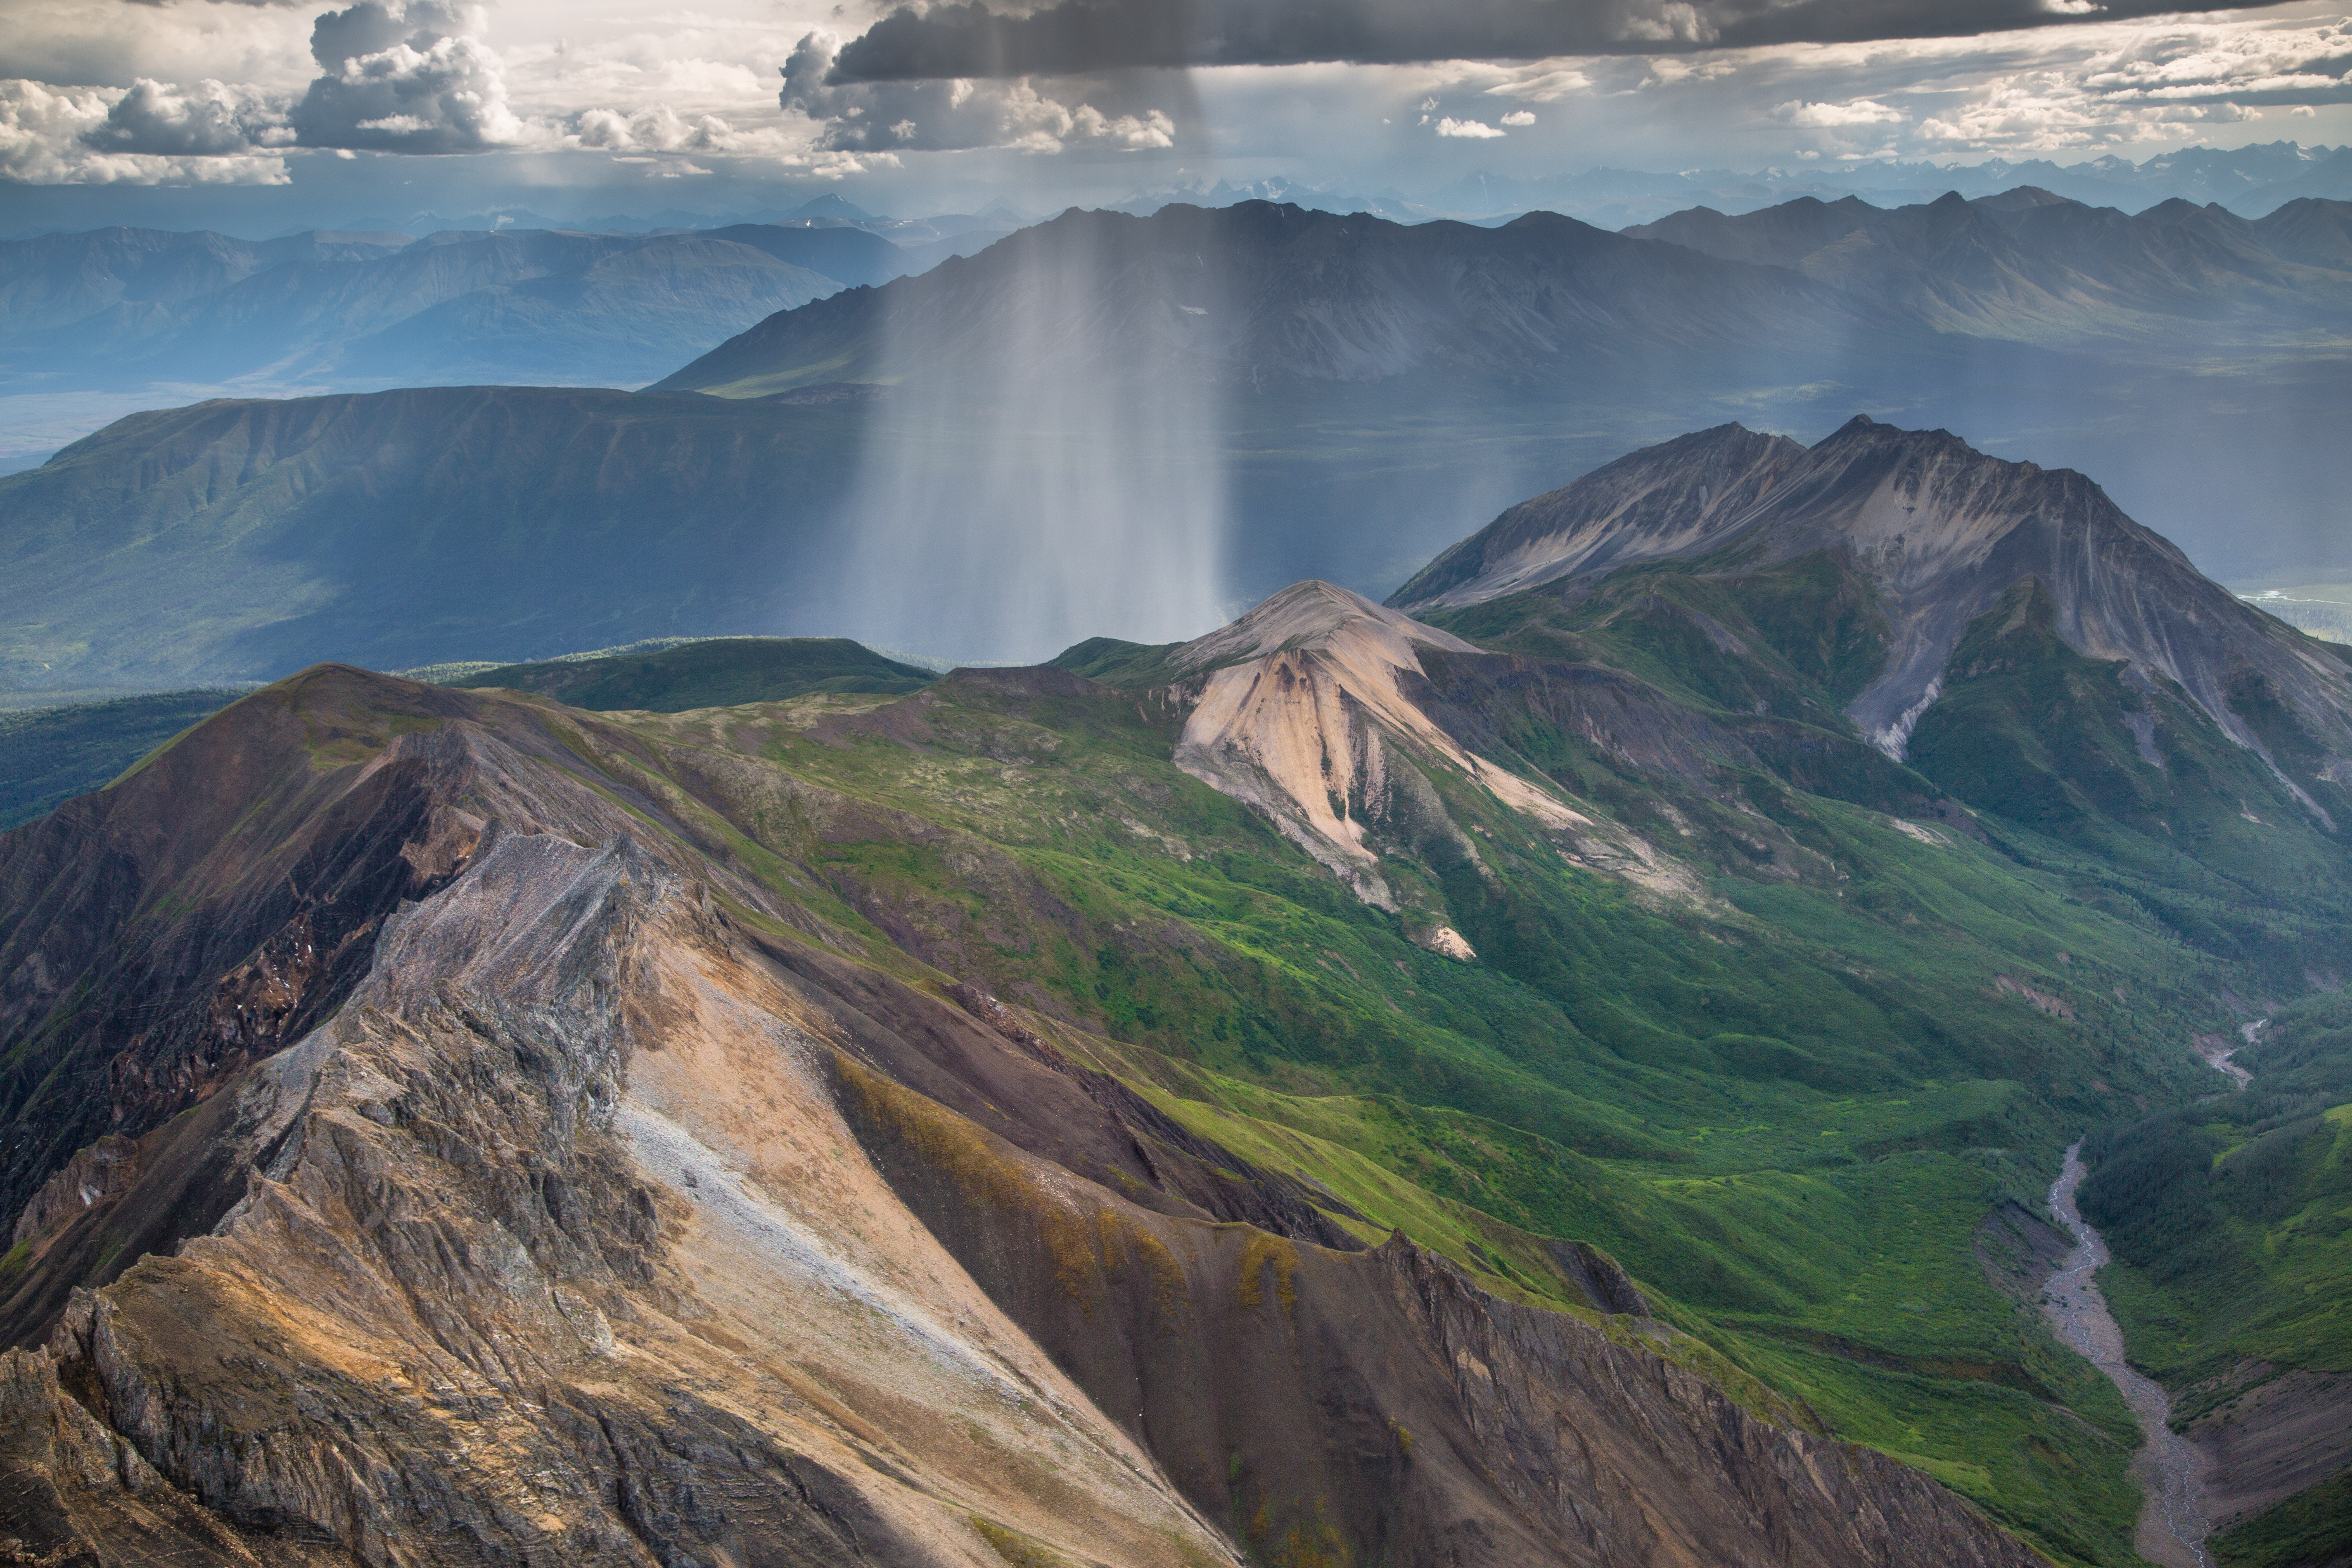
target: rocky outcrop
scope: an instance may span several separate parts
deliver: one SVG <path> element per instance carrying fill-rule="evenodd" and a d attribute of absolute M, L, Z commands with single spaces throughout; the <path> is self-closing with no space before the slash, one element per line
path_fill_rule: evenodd
<path fill-rule="evenodd" d="M 1179 649 L 1169 660 L 1175 668 L 1204 670 L 1174 754 L 1179 767 L 1265 813 L 1286 836 L 1339 876 L 1368 903 L 1393 910 L 1395 900 L 1375 868 L 1379 856 L 1366 840 L 1365 816 L 1384 811 L 1391 790 L 1412 792 L 1412 758 L 1416 751 L 1432 751 L 1466 773 L 1478 767 L 1399 689 L 1400 676 L 1419 676 L 1422 647 L 1475 653 L 1473 644 L 1378 606 L 1332 584 L 1309 580 L 1276 594 L 1232 624 Z"/>
<path fill-rule="evenodd" d="M 38 1189 L 17 1215 L 11 1245 L 27 1244 L 100 1202 L 115 1198 L 131 1187 L 138 1171 L 138 1147 L 131 1140 L 111 1132 L 77 1152 Z"/>
<path fill-rule="evenodd" d="M 285 1047 L 330 1014 L 366 969 L 376 927 L 403 900 L 431 892 L 466 858 L 467 828 L 436 813 L 453 787 L 441 757 L 414 744 L 385 749 L 387 718 L 365 708 L 371 677 L 330 669 L 243 700 L 230 721 L 206 724 L 113 789 L 78 799 L 0 843 L 0 1037 L 21 1044 L 0 1079 L 0 1101 L 13 1112 L 0 1169 L 0 1207 L 14 1217 L 57 1164 L 109 1132 L 134 1137 L 213 1094 L 254 1062 Z M 402 722 L 420 739 L 458 709 L 456 700 L 429 691 L 411 701 Z"/>
<path fill-rule="evenodd" d="M 1486 695 L 1527 675 L 1526 661 L 1495 654 L 1329 584 L 1310 580 L 1282 590 L 1226 626 L 1171 652 L 1171 667 L 1204 672 L 1175 689 L 1189 710 L 1173 754 L 1178 767 L 1263 813 L 1284 835 L 1339 877 L 1364 903 L 1402 914 L 1421 945 L 1460 961 L 1476 956 L 1435 901 L 1397 890 L 1382 859 L 1401 849 L 1426 860 L 1433 843 L 1443 858 L 1478 861 L 1479 853 L 1433 780 L 1464 780 L 1545 834 L 1571 862 L 1629 881 L 1648 894 L 1689 902 L 1702 897 L 1697 878 L 1636 832 L 1471 748 L 1500 741 Z M 1660 726 L 1675 731 L 1672 762 L 1688 773 L 1703 773 L 1711 762 L 1685 739 L 1694 727 L 1679 715 Z M 1537 678 L 1566 689 L 1594 678 L 1634 688 L 1614 672 L 1543 668 Z M 1621 732 L 1660 715 L 1655 706 L 1626 723 L 1630 703 L 1619 693 L 1607 723 Z M 1730 741 L 1713 749 L 1719 757 L 1746 751 Z"/>

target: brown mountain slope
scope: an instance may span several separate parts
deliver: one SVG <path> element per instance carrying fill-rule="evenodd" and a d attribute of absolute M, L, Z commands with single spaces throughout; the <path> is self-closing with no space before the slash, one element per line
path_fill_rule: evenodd
<path fill-rule="evenodd" d="M 764 799 L 818 836 L 877 811 L 751 761 L 658 755 L 632 731 L 552 705 L 320 668 L 236 706 L 100 801 L 0 840 L 0 872 L 46 891 L 8 932 L 9 954 L 132 953 L 154 997 L 187 1018 L 222 995 L 212 958 L 162 962 L 225 909 L 264 947 L 313 909 L 261 891 L 352 837 L 389 850 L 341 864 L 352 961 L 302 993 L 317 1026 L 212 1078 L 151 1071 L 187 1057 L 174 1034 L 86 1033 L 59 1063 L 118 1047 L 93 1121 L 135 1135 L 100 1192 L 53 1193 L 10 1260 L 0 1533 L 54 1563 L 1170 1563 L 1377 1561 L 1470 1563 L 2026 1564 L 2036 1559 L 1932 1481 L 1882 1457 L 1770 1423 L 1654 1353 L 1637 1320 L 1581 1320 L 1496 1300 L 1402 1237 L 1364 1247 L 1343 1205 L 1175 1128 L 1083 1061 L 1089 1037 L 953 983 L 746 873 L 758 852 L 720 810 Z M 11 1048 L 78 1015 L 68 981 L 16 1005 Z"/>

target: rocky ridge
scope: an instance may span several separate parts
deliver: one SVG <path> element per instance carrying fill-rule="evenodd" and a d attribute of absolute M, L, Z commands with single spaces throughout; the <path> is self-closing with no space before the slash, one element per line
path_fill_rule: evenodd
<path fill-rule="evenodd" d="M 715 760 L 681 769 L 592 714 L 327 669 L 229 710 L 101 804 L 0 838 L 0 870 L 51 869 L 7 937 L 16 956 L 204 919 L 199 891 L 236 887 L 282 835 L 316 844 L 329 805 L 389 776 L 407 789 L 361 961 L 310 990 L 315 1018 L 222 1078 L 117 1102 L 138 1147 L 129 1184 L 47 1214 L 9 1289 L 4 1531 L 20 1552 L 59 1563 L 457 1563 L 500 1561 L 1237 1563 L 1248 1551 L 1477 1563 L 1877 1564 L 1931 1550 L 1939 1562 L 2023 1567 L 2034 1556 L 1925 1476 L 1740 1405 L 1620 1327 L 1499 1301 L 1400 1236 L 1367 1248 L 1335 1204 L 1171 1126 L 1084 1063 L 1085 1037 L 900 959 L 885 965 L 819 914 L 751 876 L 722 829 Z M 219 815 L 184 824 L 176 859 L 145 861 L 145 891 L 57 879 L 207 785 Z M 52 991 L 17 1006 L 9 1038 L 68 1003 Z M 201 999 L 234 963 L 167 982 Z M 814 821 L 848 807 L 790 784 Z M 1252 1220 L 1194 1199 L 1236 1190 Z M 1375 611 L 1360 641 L 1406 635 Z M 1640 1305 L 1622 1279 L 1595 1307 Z"/>

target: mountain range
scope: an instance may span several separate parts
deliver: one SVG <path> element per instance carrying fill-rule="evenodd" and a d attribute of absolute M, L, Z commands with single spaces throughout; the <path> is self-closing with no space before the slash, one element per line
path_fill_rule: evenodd
<path fill-rule="evenodd" d="M 1446 222 L 1407 226 L 1253 201 L 1226 208 L 1165 206 L 1150 217 L 1077 210 L 887 289 L 852 291 L 819 309 L 779 313 L 649 388 L 753 397 L 824 379 L 887 382 L 956 374 L 997 376 L 995 323 L 1024 278 L 1067 279 L 1084 296 L 1047 320 L 1031 352 L 1041 375 L 1062 374 L 1081 355 L 1112 368 L 1163 348 L 1190 374 L 1221 380 L 1372 382 L 1422 371 L 1530 380 L 1584 374 L 1587 358 L 1706 355 L 1715 365 L 1745 354 L 1792 354 L 1890 324 L 1808 279 L 1605 232 L 1554 215 L 1534 213 L 1492 231 Z"/>
<path fill-rule="evenodd" d="M 2302 198 L 2250 223 L 2216 204 L 2200 207 L 2176 197 L 2135 216 L 2091 206 L 2027 185 L 1970 203 L 1951 193 L 1931 204 L 1885 211 L 1852 196 L 1829 204 L 1807 198 L 1737 217 L 1697 207 L 1625 232 L 1666 240 L 1714 256 L 1790 268 L 1853 294 L 1888 303 L 1947 331 L 2032 339 L 2093 334 L 2126 342 L 2188 321 L 2238 333 L 2267 328 L 2294 340 L 2341 333 L 2352 305 L 2352 204 Z"/>
<path fill-rule="evenodd" d="M 384 384 L 484 382 L 640 383 L 675 367 L 680 353 L 844 287 L 882 281 L 916 264 L 898 246 L 856 228 L 742 226 L 686 234 L 628 236 L 535 230 L 451 231 L 414 240 L 402 234 L 305 235 L 268 242 L 121 229 L 0 243 L 0 374 L 24 387 L 67 381 L 76 387 L 169 381 L 226 382 L 243 376 Z"/>
<path fill-rule="evenodd" d="M 1612 228 L 1646 222 L 1697 204 L 1741 213 L 1809 195 L 1830 202 L 1852 194 L 1885 205 L 1924 202 L 1953 188 L 1972 198 L 2030 184 L 2096 205 L 2135 210 L 2171 198 L 2223 205 L 2250 218 L 2298 196 L 2352 201 L 2352 149 L 2283 141 L 2231 147 L 2189 146 L 2134 160 L 2113 153 L 2076 163 L 1997 157 L 1976 164 L 1870 159 L 1796 161 L 1766 168 L 1641 170 L 1597 165 L 1576 173 L 1513 175 L 1478 169 L 1431 187 L 1365 190 L 1286 174 L 1242 182 L 1191 180 L 1134 192 L 1105 205 L 1144 214 L 1171 203 L 1218 205 L 1251 199 L 1286 201 L 1325 211 L 1367 211 L 1402 221 L 1445 217 L 1485 222 L 1544 209 Z M 22 187 L 0 220 L 0 239 L 131 225 L 206 228 L 256 237 L 315 229 L 435 231 L 509 226 L 621 232 L 722 227 L 739 224 L 844 221 L 874 225 L 893 237 L 936 239 L 975 216 L 1009 215 L 1012 227 L 1032 220 L 1003 197 L 975 191 L 957 199 L 965 214 L 889 219 L 868 210 L 886 204 L 854 183 L 790 207 L 665 207 L 601 214 L 579 207 L 543 212 L 535 205 L 496 205 L 474 212 L 406 211 L 356 205 L 330 193 L 286 186 L 171 188 L 79 185 Z"/>
<path fill-rule="evenodd" d="M 1853 411 L 1977 432 L 1992 451 L 2105 476 L 2125 509 L 2226 571 L 2324 573 L 2342 553 L 2326 435 L 2344 403 L 2335 310 L 2347 295 L 2343 204 L 2299 202 L 2252 226 L 2202 208 L 2125 216 L 2020 193 L 1893 210 L 1808 201 L 1737 218 L 1696 211 L 1624 237 L 1540 214 L 1493 229 L 1335 216 L 1264 204 L 1131 215 L 1075 212 L 921 274 L 843 290 L 766 319 L 635 395 L 549 389 L 426 389 L 286 401 L 217 402 L 123 420 L 0 486 L 16 595 L 0 657 L 10 687 L 149 687 L 272 678 L 331 653 L 398 669 L 460 658 L 512 661 L 658 637 L 854 632 L 899 647 L 920 642 L 941 604 L 986 606 L 1053 569 L 1032 526 L 950 564 L 917 554 L 891 563 L 904 613 L 886 626 L 835 619 L 882 478 L 943 498 L 1019 481 L 1015 438 L 1102 451 L 1156 397 L 1225 521 L 1197 551 L 1223 553 L 1227 594 L 1252 598 L 1311 574 L 1378 595 L 1505 506 L 1634 447 L 1724 420 L 1821 432 Z M 384 242 L 310 238 L 273 250 L 121 236 L 55 242 L 58 268 L 20 269 L 12 310 L 113 324 L 122 353 L 195 352 L 205 333 L 275 321 L 278 351 L 418 372 L 419 359 L 677 353 L 688 300 L 786 278 L 792 254 L 844 272 L 884 243 L 855 229 L 761 229 L 650 238 L 553 235 L 446 237 L 373 257 L 298 259 L 299 247 Z M 1023 623 L 950 633 L 932 655 L 1037 658 L 1086 626 Z M 1160 481 L 1134 479 L 1120 526 L 1152 531 Z M 583 270 L 496 283 L 535 256 Z"/>
<path fill-rule="evenodd" d="M 2133 1563 L 2143 1514 L 2136 1416 L 2043 1317 L 2043 1287 L 2069 1243 L 2036 1214 L 2083 1128 L 2158 1122 L 2093 1152 L 2131 1342 L 2158 1345 L 2235 1563 L 2323 1515 L 2347 1415 L 2340 1331 L 2304 1293 L 2349 1263 L 2329 1172 L 2352 1050 L 2328 1023 L 2347 963 L 2352 662 L 2221 591 L 2079 475 L 1990 458 L 1948 435 L 1857 419 L 1811 447 L 1727 426 L 1629 455 L 1446 550 L 1385 605 L 1310 579 L 1189 642 L 1085 641 L 1045 666 L 921 675 L 842 645 L 709 644 L 459 675 L 464 689 L 324 665 L 246 696 L 95 792 L 0 837 L 0 1184 L 16 1228 L 0 1276 L 6 1534 L 59 1560 L 488 1563 L 557 1552 L 615 1562 L 1013 1563 Z M 2133 1173 L 2184 1158 L 2210 1173 L 2198 1262 Z M 2248 1029 L 2243 1102 L 2200 1058 L 2262 1008 L 2284 1019 L 2277 1048 Z M 2194 1143 L 2290 1097 L 2262 1155 Z M 1899 736 L 1880 721 L 1927 673 L 1926 704 Z"/>
<path fill-rule="evenodd" d="M 2302 196 L 2352 201 L 2352 149 L 2279 142 L 2231 148 L 2192 147 L 2151 155 L 2137 162 L 2115 154 L 2065 165 L 2048 159 L 1994 159 L 1977 164 L 1859 161 L 1834 166 L 1803 163 L 1759 170 L 1685 169 L 1668 173 L 1598 167 L 1575 174 L 1527 177 L 1477 172 L 1411 198 L 1415 216 L 1496 216 L 1540 208 L 1612 226 L 1649 222 L 1696 204 L 1740 214 L 1807 197 L 1832 203 L 1850 195 L 1887 205 L 1926 203 L 1949 190 L 1971 198 L 1993 195 L 2029 184 L 2090 205 L 2135 211 L 2174 198 L 2202 205 L 2217 203 L 2250 219 Z M 1312 193 L 1286 198 L 1318 205 Z"/>

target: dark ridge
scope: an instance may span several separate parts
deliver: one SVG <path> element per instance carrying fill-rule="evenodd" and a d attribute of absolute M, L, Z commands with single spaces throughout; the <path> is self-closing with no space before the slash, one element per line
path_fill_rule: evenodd
<path fill-rule="evenodd" d="M 904 695 L 936 680 L 934 673 L 890 659 L 846 638 L 710 638 L 656 651 L 505 666 L 445 681 L 455 688 L 521 689 L 593 711 L 630 710 L 666 712 L 782 700 L 812 693 Z"/>

